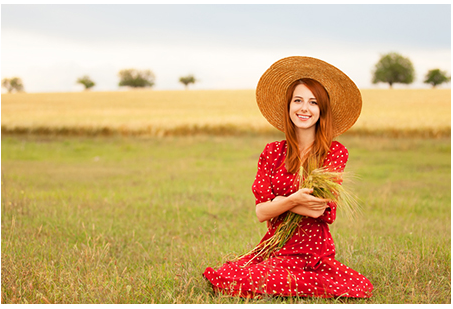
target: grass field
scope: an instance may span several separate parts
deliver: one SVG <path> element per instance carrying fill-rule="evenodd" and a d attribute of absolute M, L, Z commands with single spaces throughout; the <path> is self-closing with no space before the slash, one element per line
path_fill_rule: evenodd
<path fill-rule="evenodd" d="M 265 225 L 257 222 L 251 186 L 255 175 L 257 160 L 266 143 L 284 137 L 249 134 L 238 136 L 219 136 L 211 135 L 155 137 L 76 137 L 2 134 L 2 197 L 1 206 L 2 270 L 1 301 L 5 303 L 175 303 L 219 304 L 249 302 L 258 304 L 303 303 L 385 303 L 451 303 L 451 178 L 451 138 L 423 139 L 417 137 L 397 139 L 373 136 L 341 136 L 340 141 L 348 147 L 351 157 L 346 169 L 361 177 L 354 187 L 362 202 L 363 215 L 358 221 L 349 221 L 339 212 L 337 221 L 330 227 L 337 249 L 337 259 L 368 277 L 375 286 L 373 299 L 365 300 L 294 298 L 268 298 L 250 301 L 214 295 L 201 275 L 205 268 L 223 263 L 229 254 L 241 254 L 254 246 L 265 232 Z M 2 96 L 2 122 L 14 116 L 9 101 Z M 59 124 L 81 115 L 60 111 Z M 177 111 L 165 119 L 180 119 Z M 93 98 L 97 93 L 78 95 Z M 193 112 L 186 111 L 184 118 Z M 146 117 L 137 115 L 143 122 Z"/>
<path fill-rule="evenodd" d="M 16 94 L 2 94 L 2 133 L 15 132 L 31 132 L 45 134 L 73 134 L 90 135 L 119 133 L 124 134 L 143 134 L 156 136 L 169 135 L 189 135 L 199 132 L 221 134 L 234 134 L 248 132 L 275 132 L 274 128 L 267 123 L 258 110 L 254 90 L 221 90 L 159 91 L 145 90 L 143 91 L 58 93 Z M 451 89 L 446 89 L 362 89 L 363 103 L 362 113 L 356 125 L 347 133 L 394 136 L 422 136 L 429 137 L 450 136 L 451 126 Z"/>
<path fill-rule="evenodd" d="M 241 254 L 252 248 L 261 238 L 267 228 L 256 220 L 251 186 L 256 172 L 257 157 L 267 142 L 285 138 L 264 120 L 256 106 L 253 90 L 230 91 L 149 91 L 28 94 L 2 95 L 2 271 L 1 302 L 6 303 L 189 303 L 211 304 L 243 303 L 248 301 L 214 295 L 200 275 L 206 267 L 220 265 L 232 254 Z M 259 303 L 451 303 L 451 200 L 450 89 L 428 90 L 381 90 L 362 90 L 363 104 L 362 114 L 355 126 L 339 140 L 349 148 L 350 158 L 347 169 L 361 177 L 354 189 L 362 200 L 363 215 L 357 222 L 340 215 L 331 228 L 337 249 L 337 259 L 368 277 L 375 286 L 374 297 L 368 300 L 273 298 L 249 301 Z"/>

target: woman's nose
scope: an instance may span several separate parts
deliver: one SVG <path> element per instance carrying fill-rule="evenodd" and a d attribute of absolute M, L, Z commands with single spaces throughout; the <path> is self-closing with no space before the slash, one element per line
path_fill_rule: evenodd
<path fill-rule="evenodd" d="M 301 107 L 301 111 L 307 111 L 308 109 L 308 103 L 304 102 L 305 103 L 302 103 Z"/>

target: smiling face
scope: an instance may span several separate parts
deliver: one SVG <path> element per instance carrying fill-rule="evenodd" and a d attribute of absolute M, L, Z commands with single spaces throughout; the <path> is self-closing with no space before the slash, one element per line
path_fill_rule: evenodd
<path fill-rule="evenodd" d="M 310 134 L 315 134 L 316 124 L 320 117 L 320 110 L 318 105 L 317 100 L 313 94 L 307 86 L 303 84 L 300 84 L 295 87 L 289 107 L 289 114 L 290 118 L 294 125 L 296 130 L 300 133 L 304 132 Z"/>

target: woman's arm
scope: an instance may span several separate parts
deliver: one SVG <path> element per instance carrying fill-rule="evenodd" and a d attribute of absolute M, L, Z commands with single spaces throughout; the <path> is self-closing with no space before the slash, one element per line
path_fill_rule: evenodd
<path fill-rule="evenodd" d="M 318 218 L 324 214 L 326 208 L 328 208 L 327 204 L 323 204 L 326 206 L 318 210 L 310 209 L 302 205 L 297 206 L 289 210 L 292 212 L 303 216 L 306 216 L 314 218 Z"/>
<path fill-rule="evenodd" d="M 328 206 L 327 205 L 328 200 L 315 197 L 310 194 L 314 191 L 311 189 L 302 188 L 288 197 L 278 196 L 271 201 L 261 203 L 256 205 L 256 214 L 260 222 L 263 222 L 273 218 L 287 211 L 291 211 L 298 214 L 316 218 L 322 215 L 324 211 Z"/>

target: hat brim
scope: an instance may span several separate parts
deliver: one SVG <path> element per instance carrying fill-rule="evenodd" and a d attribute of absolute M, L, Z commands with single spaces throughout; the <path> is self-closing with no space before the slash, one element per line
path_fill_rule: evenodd
<path fill-rule="evenodd" d="M 286 111 L 286 93 L 289 86 L 297 80 L 304 78 L 314 79 L 323 85 L 329 95 L 333 122 L 333 133 L 334 137 L 338 136 L 352 127 L 357 120 L 361 112 L 362 104 L 361 93 L 353 81 L 345 74 L 337 68 L 330 64 L 316 58 L 296 56 L 281 59 L 276 62 L 263 74 L 258 83 L 256 90 L 256 98 L 259 109 L 268 122 L 279 130 L 284 132 L 284 114 Z"/>

